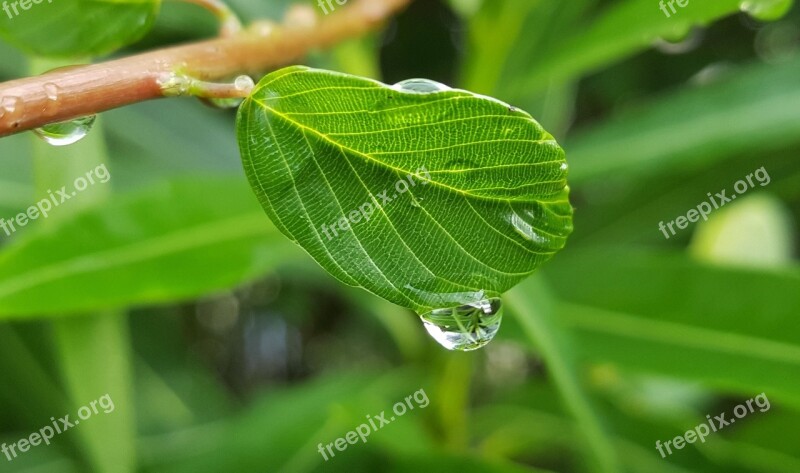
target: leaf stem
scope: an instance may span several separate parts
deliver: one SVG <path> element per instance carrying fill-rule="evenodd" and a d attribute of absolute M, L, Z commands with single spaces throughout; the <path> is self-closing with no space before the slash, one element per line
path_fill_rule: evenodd
<path fill-rule="evenodd" d="M 0 84 L 0 137 L 58 122 L 98 113 L 142 101 L 170 96 L 161 87 L 165 76 L 180 72 L 201 81 L 223 80 L 244 73 L 255 74 L 296 61 L 311 49 L 328 47 L 349 38 L 357 37 L 375 28 L 392 15 L 406 6 L 411 0 L 354 0 L 351 4 L 310 25 L 291 22 L 265 29 L 260 22 L 232 36 L 172 47 L 101 63 L 57 70 L 38 76 L 14 80 Z"/>

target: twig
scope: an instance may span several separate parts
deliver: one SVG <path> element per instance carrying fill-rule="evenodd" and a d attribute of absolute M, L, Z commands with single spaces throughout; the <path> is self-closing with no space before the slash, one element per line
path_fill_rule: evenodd
<path fill-rule="evenodd" d="M 162 85 L 166 79 L 177 74 L 184 74 L 202 81 L 210 81 L 228 79 L 239 74 L 256 74 L 288 63 L 301 57 L 311 49 L 327 47 L 348 38 L 360 36 L 374 28 L 407 5 L 412 0 L 351 0 L 351 4 L 310 24 L 306 22 L 288 21 L 283 25 L 274 25 L 264 22 L 257 22 L 236 35 L 153 51 L 107 62 L 56 70 L 39 76 L 9 81 L 0 84 L 0 137 L 52 123 L 80 117 L 147 100 L 168 96 Z"/>

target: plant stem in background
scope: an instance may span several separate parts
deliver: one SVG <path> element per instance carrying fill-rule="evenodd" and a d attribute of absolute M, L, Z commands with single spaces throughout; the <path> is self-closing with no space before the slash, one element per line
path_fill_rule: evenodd
<path fill-rule="evenodd" d="M 583 431 L 589 454 L 596 465 L 596 471 L 607 473 L 615 473 L 620 471 L 614 448 L 609 440 L 609 435 L 605 433 L 587 395 L 581 387 L 574 361 L 569 358 L 571 351 L 568 338 L 553 321 L 553 310 L 551 293 L 539 276 L 533 276 L 507 294 L 504 298 L 511 312 L 515 314 L 527 336 L 538 349 L 550 372 L 554 383 L 561 395 L 567 407 Z"/>
<path fill-rule="evenodd" d="M 220 0 L 183 0 L 184 2 L 195 4 L 204 8 L 213 13 L 220 23 L 220 36 L 225 37 L 230 37 L 241 31 L 242 25 L 240 20 L 227 4 Z"/>
<path fill-rule="evenodd" d="M 136 431 L 132 392 L 130 346 L 126 313 L 108 311 L 99 313 L 64 316 L 52 322 L 53 349 L 61 372 L 61 378 L 68 400 L 69 410 L 65 412 L 42 413 L 42 417 L 72 413 L 83 404 L 106 394 L 115 402 L 115 411 L 109 415 L 94 418 L 80 425 L 74 433 L 84 460 L 94 473 L 133 473 L 136 461 L 135 442 Z M 57 189 L 84 174 L 88 170 L 107 163 L 106 150 L 99 122 L 89 137 L 69 147 L 55 147 L 32 137 L 34 171 L 37 198 L 45 197 L 50 189 Z M 58 221 L 67 220 L 83 208 L 100 203 L 110 197 L 110 186 L 96 185 L 89 188 L 46 220 L 37 221 L 37 225 L 55 225 Z M 64 65 L 57 62 L 45 60 L 32 60 L 30 70 L 35 73 Z"/>
<path fill-rule="evenodd" d="M 313 49 L 327 47 L 349 38 L 358 37 L 373 29 L 408 4 L 410 0 L 356 0 L 351 5 L 321 19 L 312 25 L 290 22 L 285 25 L 273 25 L 263 22 L 255 22 L 250 27 L 231 37 L 214 39 L 150 52 L 107 62 L 64 69 L 33 77 L 0 83 L 0 137 L 52 123 L 95 114 L 118 107 L 165 96 L 162 84 L 174 75 L 186 75 L 204 81 L 225 80 L 239 74 L 258 74 L 266 70 L 295 61 Z"/>

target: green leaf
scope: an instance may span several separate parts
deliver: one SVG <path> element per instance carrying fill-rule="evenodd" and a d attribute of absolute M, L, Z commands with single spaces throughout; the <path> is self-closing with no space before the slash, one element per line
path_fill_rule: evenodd
<path fill-rule="evenodd" d="M 549 287 L 537 276 L 527 280 L 507 296 L 510 308 L 519 320 L 522 330 L 538 349 L 569 410 L 580 426 L 594 465 L 594 470 L 609 473 L 619 470 L 618 461 L 614 450 L 586 391 L 579 381 L 577 361 L 574 356 L 573 342 L 570 336 L 556 319 Z"/>
<path fill-rule="evenodd" d="M 446 471 L 464 473 L 546 473 L 551 470 L 546 470 L 519 465 L 506 461 L 492 460 L 475 456 L 446 453 L 428 453 L 430 454 L 407 455 L 398 456 L 393 460 L 388 462 L 389 466 L 384 471 L 388 473 L 402 473 L 412 471 L 420 473 L 435 473 Z"/>
<path fill-rule="evenodd" d="M 240 108 L 237 127 L 244 168 L 265 211 L 282 232 L 305 249 L 326 270 L 348 285 L 360 286 L 392 302 L 418 311 L 482 300 L 489 293 L 502 293 L 515 285 L 563 247 L 572 227 L 563 149 L 528 114 L 497 100 L 421 80 L 404 89 L 357 77 L 294 66 L 266 76 Z M 433 92 L 408 92 L 408 87 L 436 88 Z"/>
<path fill-rule="evenodd" d="M 795 266 L 767 271 L 727 268 L 696 262 L 680 254 L 665 254 L 631 250 L 627 248 L 572 252 L 561 256 L 559 264 L 548 267 L 547 275 L 558 295 L 557 311 L 560 318 L 576 335 L 582 352 L 595 362 L 609 362 L 630 369 L 696 381 L 712 387 L 738 390 L 744 394 L 765 391 L 798 405 L 800 397 L 796 374 L 800 368 L 800 320 L 796 315 L 800 310 L 800 270 Z"/>
<path fill-rule="evenodd" d="M 167 183 L 126 196 L 119 196 L 106 205 L 85 211 L 45 232 L 26 235 L 0 253 L 0 318 L 58 314 L 97 310 L 140 304 L 174 301 L 233 286 L 262 274 L 292 255 L 291 245 L 281 245 L 282 240 L 265 220 L 247 187 L 240 179 L 205 179 L 196 177 L 190 182 Z"/>
<path fill-rule="evenodd" d="M 110 53 L 139 39 L 152 27 L 160 5 L 160 0 L 14 0 L 2 3 L 4 11 L 0 13 L 0 37 L 17 47 L 37 55 L 57 57 L 77 57 L 96 56 Z"/>
<path fill-rule="evenodd" d="M 136 456 L 135 445 L 136 430 L 130 367 L 131 350 L 128 335 L 128 321 L 124 314 L 112 312 L 102 312 L 74 318 L 54 320 L 52 331 L 54 347 L 63 377 L 63 382 L 70 397 L 70 410 L 65 412 L 77 412 L 82 407 L 107 395 L 105 407 L 84 423 L 75 435 L 88 464 L 98 471 L 126 473 L 135 471 Z"/>
<path fill-rule="evenodd" d="M 742 153 L 763 153 L 765 146 L 774 149 L 798 142 L 800 134 L 800 92 L 795 85 L 800 71 L 800 57 L 784 63 L 777 65 L 756 64 L 741 68 L 736 74 L 714 83 L 694 88 L 686 88 L 620 113 L 611 119 L 578 134 L 566 145 L 571 157 L 571 180 L 573 184 L 594 181 L 604 182 L 610 178 L 636 179 L 644 175 L 663 177 L 665 172 L 675 173 L 710 165 Z"/>
<path fill-rule="evenodd" d="M 792 0 L 753 0 L 746 2 L 739 0 L 691 1 L 683 8 L 675 6 L 677 12 L 673 14 L 667 5 L 669 17 L 660 9 L 658 0 L 628 0 L 614 3 L 600 13 L 592 12 L 591 25 L 574 23 L 575 34 L 564 35 L 567 39 L 555 47 L 541 51 L 524 79 L 516 82 L 516 87 L 507 92 L 513 97 L 543 90 L 549 83 L 566 81 L 578 77 L 648 48 L 659 38 L 674 40 L 683 37 L 694 27 L 707 25 L 719 19 L 744 9 L 757 18 L 767 20 L 775 19 L 785 13 L 792 4 Z"/>

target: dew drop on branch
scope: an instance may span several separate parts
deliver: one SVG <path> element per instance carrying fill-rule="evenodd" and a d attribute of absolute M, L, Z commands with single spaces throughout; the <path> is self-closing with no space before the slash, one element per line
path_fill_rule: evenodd
<path fill-rule="evenodd" d="M 76 143 L 88 135 L 96 119 L 96 114 L 90 116 L 82 117 L 67 121 L 49 124 L 33 130 L 36 135 L 47 143 L 54 146 L 64 146 Z"/>

